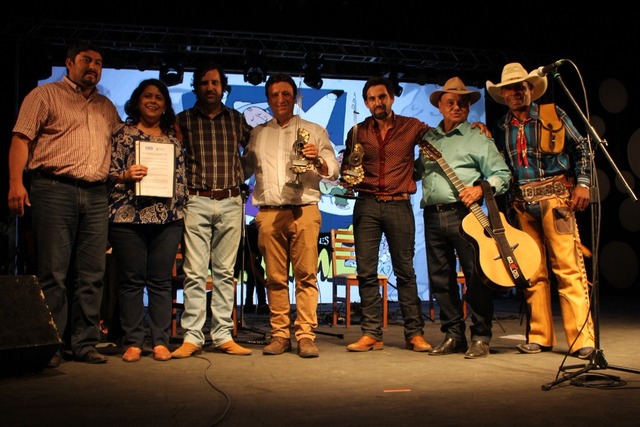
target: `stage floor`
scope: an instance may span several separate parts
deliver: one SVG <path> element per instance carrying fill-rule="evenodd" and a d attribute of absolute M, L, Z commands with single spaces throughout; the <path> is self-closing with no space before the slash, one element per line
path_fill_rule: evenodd
<path fill-rule="evenodd" d="M 562 365 L 584 367 L 587 362 L 571 357 L 564 360 L 567 349 L 558 316 L 555 323 L 559 344 L 550 352 L 533 355 L 519 354 L 514 346 L 525 339 L 519 299 L 496 299 L 496 319 L 490 357 L 469 361 L 460 354 L 437 357 L 405 350 L 402 328 L 396 302 L 390 302 L 390 324 L 384 335 L 385 350 L 362 353 L 348 353 L 344 346 L 360 337 L 359 325 L 330 327 L 324 322 L 331 308 L 321 304 L 317 343 L 321 357 L 313 359 L 301 359 L 294 352 L 276 356 L 263 356 L 260 342 L 268 329 L 268 317 L 244 315 L 244 325 L 252 330 L 240 329 L 238 340 L 259 343 L 246 345 L 255 351 L 251 356 L 231 356 L 206 349 L 200 356 L 165 362 L 155 362 L 148 351 L 139 363 L 126 363 L 121 360 L 120 348 L 105 344 L 101 351 L 110 356 L 107 365 L 94 365 L 65 361 L 56 369 L 46 369 L 37 374 L 0 378 L 0 418 L 3 426 L 111 426 L 115 425 L 162 426 L 329 426 L 408 426 L 423 425 L 446 426 L 552 426 L 599 425 L 636 426 L 640 417 L 640 362 L 635 345 L 640 342 L 640 319 L 637 299 L 602 300 L 599 315 L 599 334 L 602 359 L 608 367 L 599 366 L 573 379 L 554 384 Z M 442 339 L 438 321 L 426 319 L 425 337 L 434 346 Z"/>

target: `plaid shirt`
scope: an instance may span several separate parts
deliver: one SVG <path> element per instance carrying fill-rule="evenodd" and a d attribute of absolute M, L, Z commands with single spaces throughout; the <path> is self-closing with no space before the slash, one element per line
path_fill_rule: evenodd
<path fill-rule="evenodd" d="M 563 174 L 575 178 L 575 184 L 583 184 L 589 186 L 591 173 L 589 158 L 589 149 L 587 140 L 583 138 L 567 115 L 565 111 L 556 106 L 557 115 L 564 125 L 565 131 L 565 143 L 563 152 L 556 154 L 548 154 L 538 151 L 538 127 L 539 111 L 537 103 L 532 103 L 529 115 L 531 119 L 524 126 L 525 135 L 527 140 L 526 161 L 519 165 L 518 158 L 517 142 L 518 126 L 511 124 L 514 115 L 509 111 L 498 123 L 498 131 L 493 134 L 498 148 L 503 154 L 512 171 L 516 183 L 520 185 Z"/>
<path fill-rule="evenodd" d="M 187 187 L 194 189 L 223 189 L 240 186 L 244 181 L 240 157 L 241 152 L 247 143 L 252 129 L 241 113 L 223 105 L 221 112 L 212 119 L 198 107 L 197 102 L 193 107 L 178 114 L 176 120 L 181 132 L 185 154 Z"/>

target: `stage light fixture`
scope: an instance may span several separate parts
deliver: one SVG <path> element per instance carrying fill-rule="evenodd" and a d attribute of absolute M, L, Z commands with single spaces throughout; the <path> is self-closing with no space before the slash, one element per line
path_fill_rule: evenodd
<path fill-rule="evenodd" d="M 151 66 L 150 62 L 148 58 L 139 54 L 137 55 L 139 55 L 135 63 L 136 68 L 140 71 L 145 71 Z"/>
<path fill-rule="evenodd" d="M 182 83 L 184 75 L 184 70 L 183 66 L 179 64 L 173 65 L 164 64 L 160 66 L 159 79 L 164 82 L 168 86 L 174 86 Z"/>
<path fill-rule="evenodd" d="M 266 81 L 266 76 L 267 74 L 263 56 L 260 53 L 250 52 L 245 55 L 244 73 L 243 71 L 244 81 L 256 86 Z"/>
<path fill-rule="evenodd" d="M 417 77 L 417 83 L 421 86 L 423 86 L 429 83 L 430 79 L 428 71 L 424 70 L 422 70 L 418 72 Z"/>
<path fill-rule="evenodd" d="M 255 86 L 260 84 L 265 81 L 266 72 L 260 67 L 250 67 L 244 70 L 244 81 L 249 83 Z"/>
<path fill-rule="evenodd" d="M 399 97 L 403 93 L 403 89 L 400 85 L 398 79 L 399 79 L 398 72 L 396 71 L 392 71 L 388 73 L 388 78 L 392 84 L 394 88 L 394 95 Z"/>
<path fill-rule="evenodd" d="M 321 70 L 324 64 L 314 53 L 307 55 L 305 63 L 303 67 L 304 75 L 303 82 L 309 87 L 317 90 L 322 88 L 323 84 L 323 80 L 321 74 Z"/>

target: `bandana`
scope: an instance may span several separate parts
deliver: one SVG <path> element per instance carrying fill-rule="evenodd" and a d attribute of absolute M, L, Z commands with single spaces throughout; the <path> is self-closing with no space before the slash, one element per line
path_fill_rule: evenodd
<path fill-rule="evenodd" d="M 522 123 L 517 118 L 513 117 L 509 124 L 518 127 L 518 131 L 516 139 L 516 145 L 518 156 L 518 166 L 528 166 L 528 161 L 526 156 L 527 146 L 527 140 L 526 135 L 524 129 L 525 124 L 531 121 L 531 117 L 526 118 Z"/>

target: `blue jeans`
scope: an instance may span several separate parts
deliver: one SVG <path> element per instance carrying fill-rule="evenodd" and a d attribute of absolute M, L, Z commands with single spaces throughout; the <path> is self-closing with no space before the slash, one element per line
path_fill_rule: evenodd
<path fill-rule="evenodd" d="M 466 280 L 467 289 L 465 298 L 471 311 L 472 324 L 470 328 L 472 342 L 478 340 L 489 343 L 492 336 L 492 322 L 494 313 L 492 292 L 490 288 L 483 284 L 475 269 L 476 258 L 474 246 L 462 237 L 460 227 L 462 220 L 470 211 L 464 210 L 453 210 L 441 212 L 430 212 L 425 210 L 423 214 L 430 291 L 438 303 L 440 310 L 441 331 L 446 334 L 446 338 L 452 338 L 458 342 L 465 342 L 465 320 L 463 316 L 463 307 L 457 280 L 456 261 L 456 251 Z"/>
<path fill-rule="evenodd" d="M 32 208 L 33 230 L 37 256 L 38 280 L 59 333 L 64 336 L 67 326 L 71 349 L 75 355 L 81 357 L 100 342 L 100 330 L 99 326 L 106 258 L 109 208 L 106 185 L 98 185 L 86 188 L 81 188 L 37 175 L 32 175 L 30 197 Z M 69 296 L 68 283 L 74 293 Z M 71 320 L 68 326 L 68 319 L 70 314 Z"/>
<path fill-rule="evenodd" d="M 404 322 L 404 335 L 407 340 L 418 335 L 423 336 L 423 323 L 421 302 L 418 296 L 416 278 L 413 262 L 415 251 L 415 220 L 410 200 L 382 202 L 372 199 L 358 199 L 355 204 L 353 216 L 357 271 L 362 310 L 361 330 L 364 335 L 380 340 L 382 339 L 382 300 L 377 276 L 380 245 L 383 233 L 387 239 L 394 273 L 397 279 L 398 300 Z"/>
<path fill-rule="evenodd" d="M 125 348 L 132 346 L 142 348 L 145 340 L 144 311 L 144 290 L 147 289 L 148 297 L 148 322 L 152 347 L 169 344 L 168 328 L 170 328 L 172 307 L 171 284 L 172 269 L 178 246 L 182 238 L 183 228 L 183 220 L 163 224 L 134 224 L 110 223 L 109 236 L 117 266 L 120 319 L 124 334 L 122 345 Z"/>
<path fill-rule="evenodd" d="M 233 322 L 232 315 L 235 299 L 234 269 L 244 221 L 242 200 L 241 196 L 218 200 L 192 195 L 183 210 L 185 222 L 185 255 L 183 267 L 185 273 L 184 292 L 184 311 L 181 318 L 181 324 L 185 331 L 184 341 L 202 347 L 205 340 L 203 330 L 206 319 L 206 287 L 209 267 L 211 264 L 212 292 L 210 307 L 212 315 L 210 332 L 214 347 L 232 339 Z"/>

